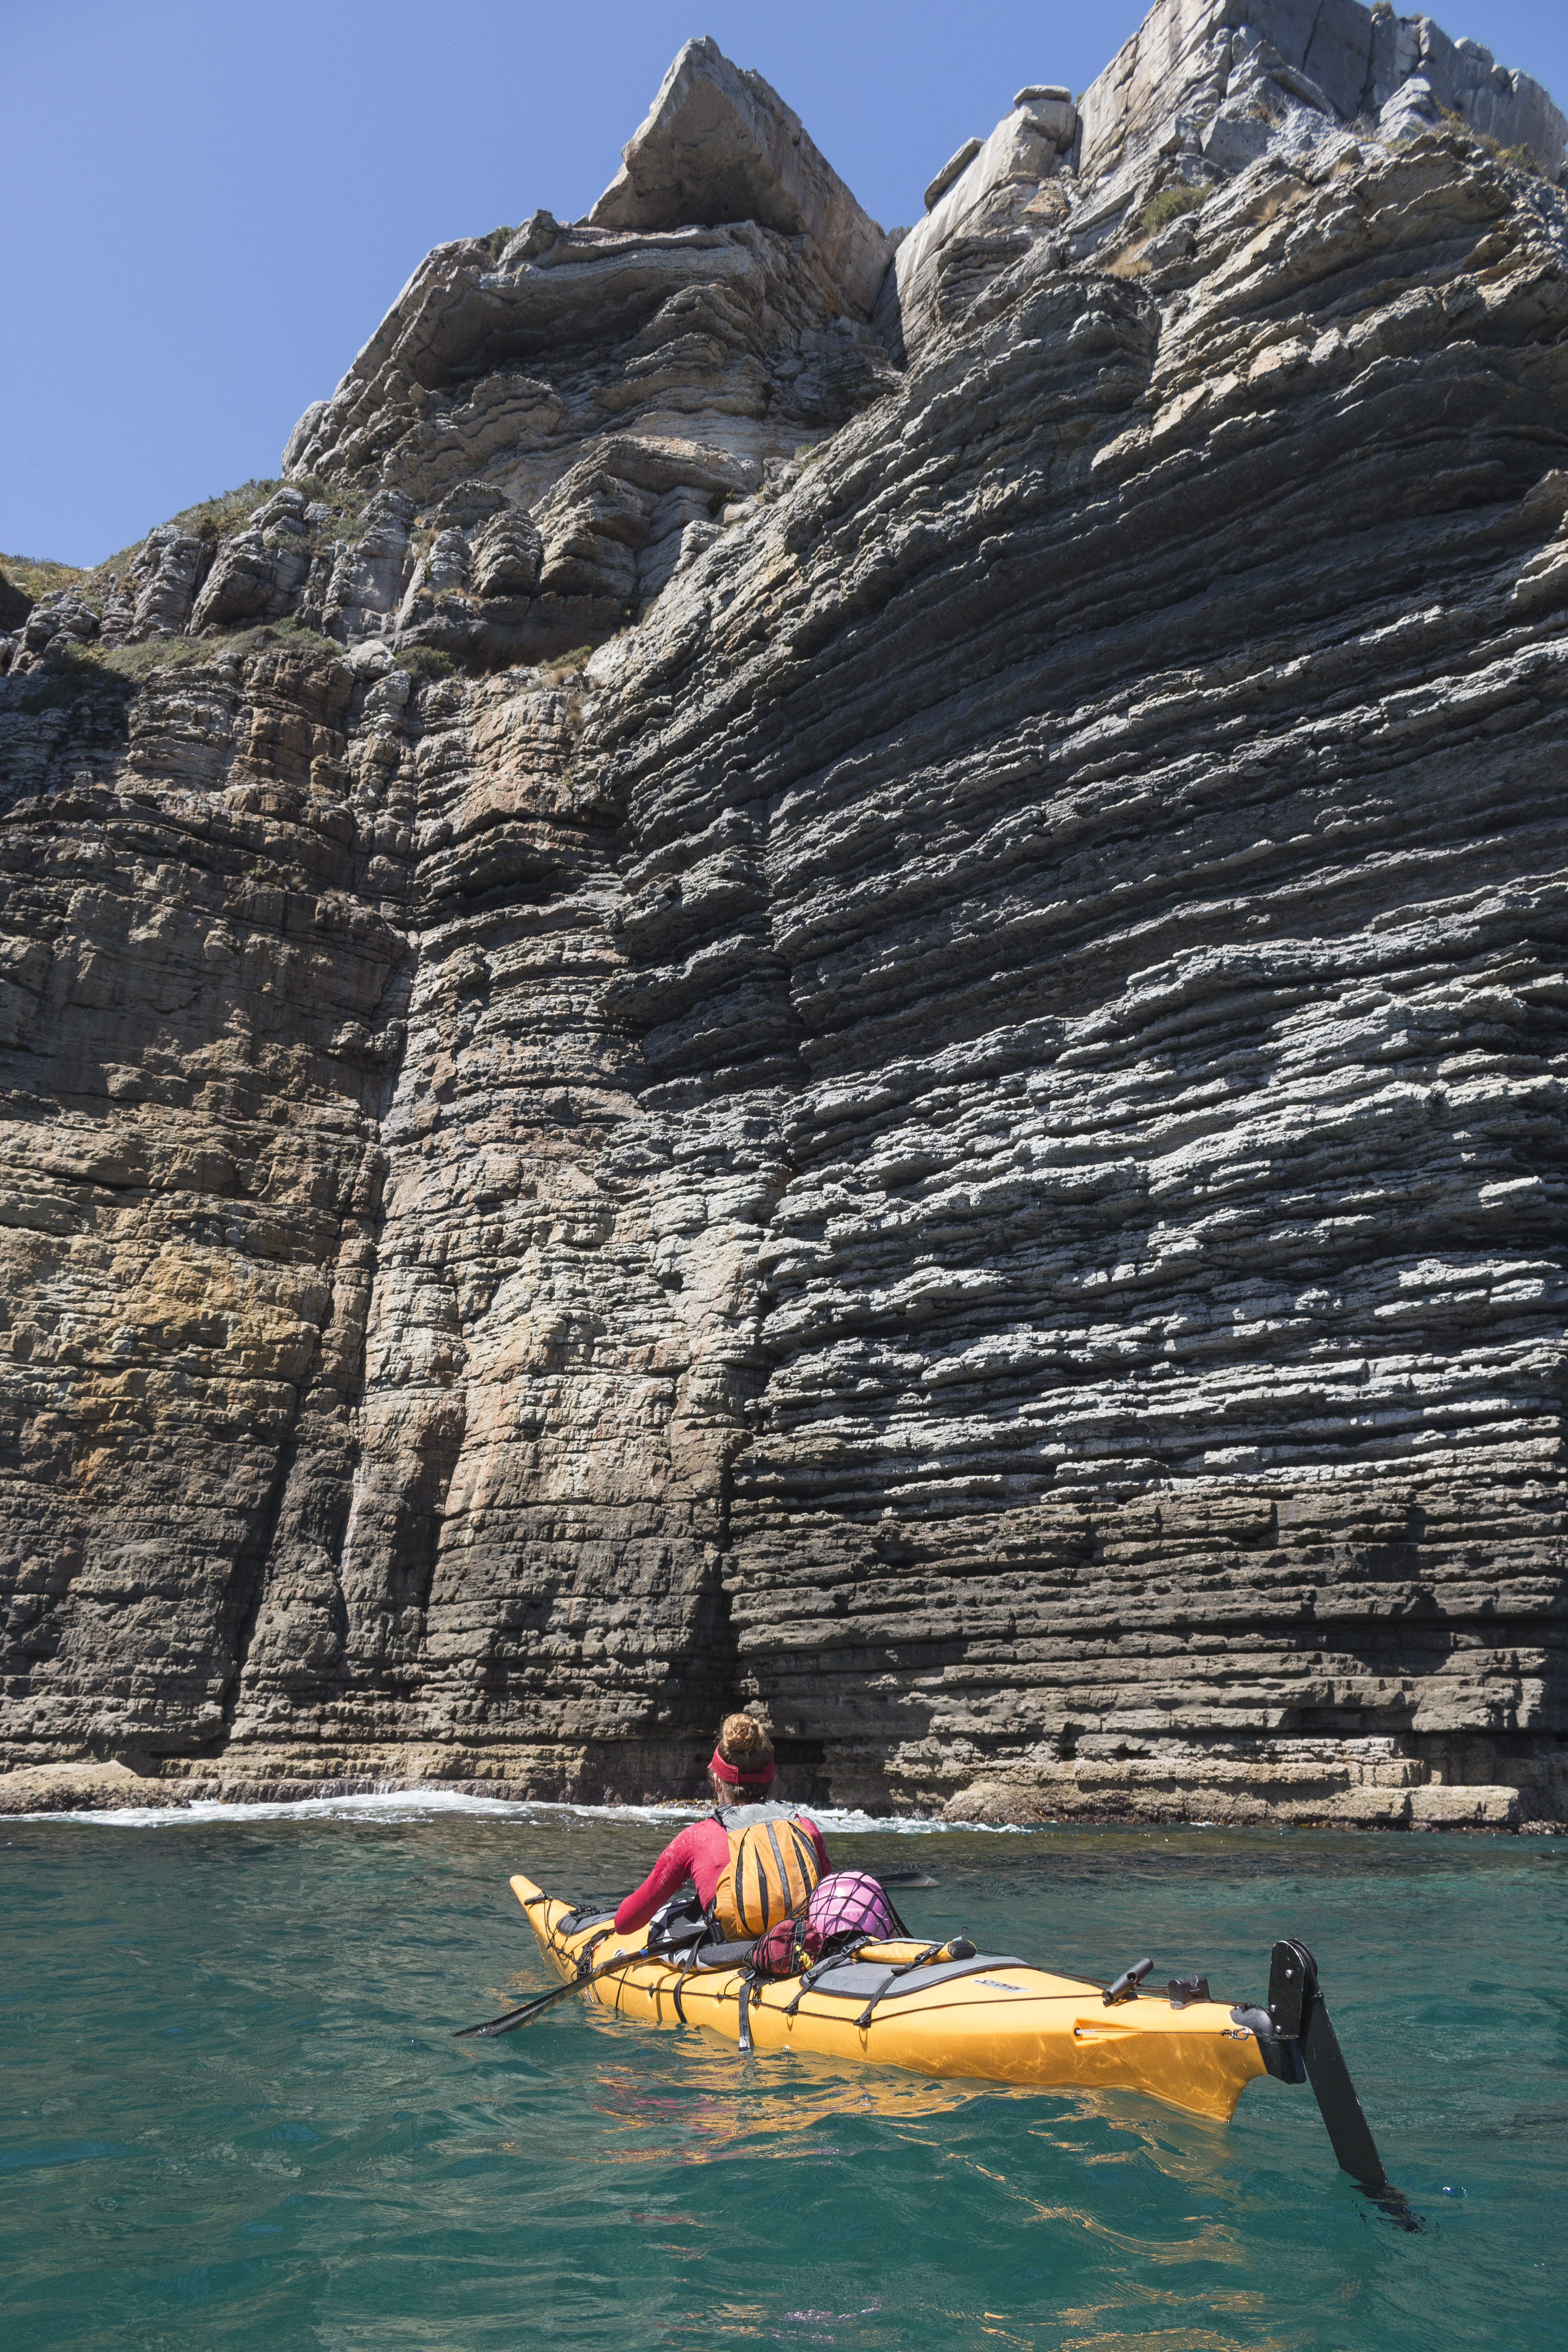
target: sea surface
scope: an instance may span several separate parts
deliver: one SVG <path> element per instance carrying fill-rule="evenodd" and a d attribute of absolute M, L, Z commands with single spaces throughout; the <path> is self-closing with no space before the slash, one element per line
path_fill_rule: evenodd
<path fill-rule="evenodd" d="M 1568 1840 L 1202 1831 L 986 1832 L 821 1816 L 841 1862 L 930 1871 L 939 1884 L 898 1897 L 908 1925 L 1106 1978 L 1148 1951 L 1157 1977 L 1205 1969 L 1218 1995 L 1261 1997 L 1276 1935 L 1306 1939 L 1387 2167 L 1426 2223 L 1417 2235 L 1398 2231 L 1335 2168 L 1310 2089 L 1256 2082 L 1226 2127 L 1124 2094 L 1083 2096 L 947 2084 L 783 2054 L 748 2058 L 700 2031 L 658 2033 L 569 2000 L 506 2040 L 454 2042 L 451 2032 L 551 1984 L 506 1879 L 514 1868 L 579 1899 L 624 1891 L 671 1832 L 670 1815 L 385 1799 L 1 1822 L 5 2095 L 0 2131 L 0 2338 L 7 2352 L 474 2352 L 834 2344 L 852 2352 L 1440 2352 L 1568 2347 Z"/>

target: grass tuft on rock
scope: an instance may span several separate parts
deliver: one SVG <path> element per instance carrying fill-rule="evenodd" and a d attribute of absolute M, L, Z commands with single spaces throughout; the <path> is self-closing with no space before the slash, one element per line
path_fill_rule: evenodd
<path fill-rule="evenodd" d="M 1546 173 L 1533 149 L 1525 142 L 1506 146 L 1493 135 L 1479 131 L 1467 122 L 1459 110 L 1439 105 L 1438 111 L 1447 126 L 1458 131 L 1499 163 L 1544 180 Z"/>
<path fill-rule="evenodd" d="M 268 652 L 293 654 L 317 665 L 342 659 L 343 646 L 289 618 L 215 637 L 195 639 L 183 635 L 164 635 L 125 646 L 82 645 L 57 653 L 42 669 L 0 681 L 0 698 L 9 709 L 34 711 L 68 705 L 81 696 L 117 695 L 147 683 L 159 674 L 193 671 Z"/>
<path fill-rule="evenodd" d="M 331 507 L 333 520 L 323 526 L 321 536 L 353 541 L 363 535 L 366 497 L 304 475 L 285 481 L 280 478 L 253 478 L 227 491 L 201 500 L 167 519 L 170 522 L 215 546 L 245 528 L 253 513 L 279 489 L 287 487 L 300 490 L 308 502 Z M 91 567 L 72 572 L 68 567 L 49 567 L 66 574 L 57 585 L 72 585 L 93 605 L 101 610 L 110 573 L 122 578 L 145 543 L 146 535 Z M 17 583 L 37 598 L 40 593 L 13 572 Z M 0 558 L 7 569 L 13 560 Z"/>
<path fill-rule="evenodd" d="M 432 680 L 454 675 L 458 667 L 451 653 L 436 647 L 416 644 L 400 648 L 393 656 L 394 665 L 416 680 Z"/>
<path fill-rule="evenodd" d="M 1141 234 L 1147 238 L 1184 214 L 1199 209 L 1205 201 L 1209 191 L 1205 186 L 1186 183 L 1177 183 L 1161 191 L 1144 206 L 1140 222 Z"/>
<path fill-rule="evenodd" d="M 44 559 L 32 559 L 18 555 L 0 554 L 0 572 L 8 582 L 36 603 L 47 595 L 76 586 L 89 576 L 84 569 Z"/>

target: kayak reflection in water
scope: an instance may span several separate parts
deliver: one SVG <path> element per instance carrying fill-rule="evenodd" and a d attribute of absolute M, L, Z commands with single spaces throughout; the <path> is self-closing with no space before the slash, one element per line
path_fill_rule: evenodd
<path fill-rule="evenodd" d="M 766 1801 L 775 1770 L 773 1746 L 760 1722 L 743 1711 L 726 1717 L 708 1770 L 714 1812 L 683 1830 L 668 1843 L 642 1885 L 623 1900 L 615 1916 L 615 1932 L 630 1933 L 647 1925 L 658 1908 L 690 1881 L 706 1913 L 727 1939 L 754 1939 L 780 1921 L 801 1914 L 829 1867 L 826 1845 L 817 1825 L 802 1811 Z"/>

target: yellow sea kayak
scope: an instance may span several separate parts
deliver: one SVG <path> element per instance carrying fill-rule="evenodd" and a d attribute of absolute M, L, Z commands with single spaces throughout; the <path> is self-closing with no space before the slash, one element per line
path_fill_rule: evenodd
<path fill-rule="evenodd" d="M 1247 2083 L 1268 2071 L 1257 2037 L 1219 2001 L 1142 1994 L 1108 2007 L 1100 1986 L 1002 1957 L 979 1954 L 891 1972 L 931 1948 L 914 1941 L 869 1946 L 805 1989 L 799 1978 L 757 1983 L 740 1967 L 693 1969 L 661 1957 L 642 1958 L 584 1985 L 585 1995 L 616 2015 L 662 2026 L 700 2025 L 737 2044 L 744 2021 L 758 2051 L 797 2050 L 931 2076 L 990 2080 L 1046 2088 L 1135 2090 L 1205 2116 L 1228 2121 Z M 587 1919 L 520 1874 L 510 1881 L 546 1956 L 565 1979 L 641 1950 L 646 1930 L 618 1937 L 599 1915 Z"/>

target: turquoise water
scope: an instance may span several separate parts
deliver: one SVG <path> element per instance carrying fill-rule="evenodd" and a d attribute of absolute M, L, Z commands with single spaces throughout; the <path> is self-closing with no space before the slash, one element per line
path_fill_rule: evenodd
<path fill-rule="evenodd" d="M 1334 2168 L 1310 2091 L 1255 2083 L 1226 2128 L 1124 2095 L 1086 2097 L 940 2084 L 784 2055 L 746 2060 L 700 2032 L 656 2033 L 566 2001 L 529 2031 L 495 2042 L 452 2042 L 449 2032 L 549 1984 L 505 1878 L 519 1866 L 561 1892 L 590 1897 L 631 1883 L 668 1832 L 649 1820 L 527 1808 L 433 1811 L 385 1800 L 306 1815 L 246 1809 L 145 1827 L 70 1821 L 4 1824 L 5 2082 L 0 2204 L 6 2352 L 489 2351 L 504 2347 L 839 2345 L 854 2352 L 1025 2347 L 1068 2352 L 1371 2352 L 1567 2346 L 1568 1853 L 1546 1840 L 1184 1832 L 840 1832 L 840 1859 L 931 1870 L 940 1885 L 900 1896 L 911 1929 L 966 1928 L 984 1944 L 1105 1976 L 1150 1950 L 1159 1976 L 1202 1967 L 1227 1995 L 1260 1995 L 1276 1934 L 1308 1941 L 1386 2163 L 1428 2223 L 1419 2237 L 1394 2231 Z"/>

